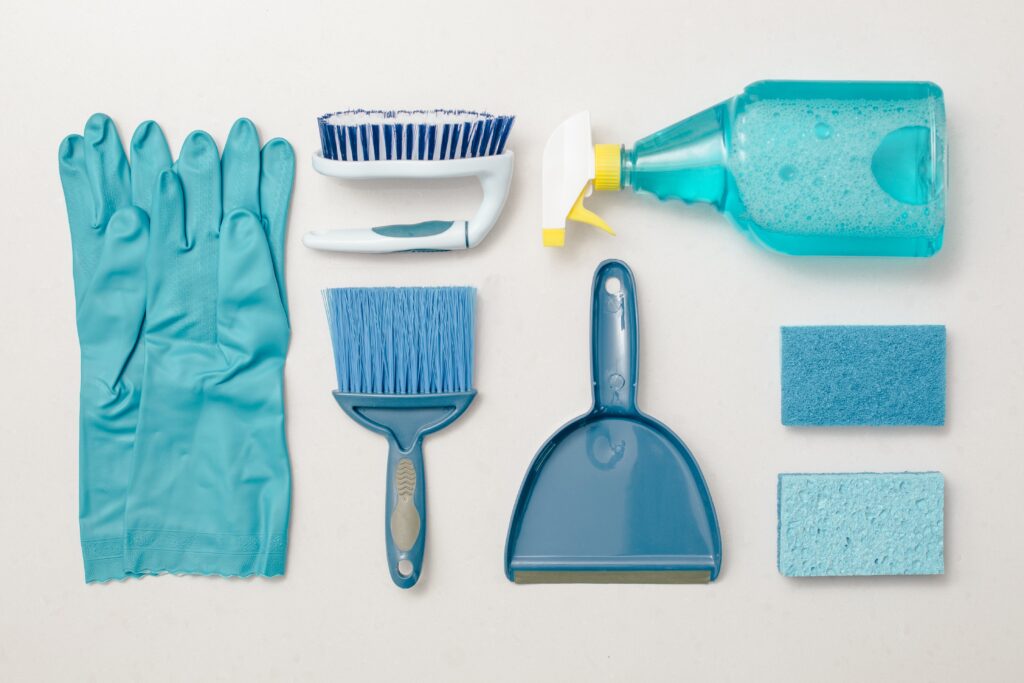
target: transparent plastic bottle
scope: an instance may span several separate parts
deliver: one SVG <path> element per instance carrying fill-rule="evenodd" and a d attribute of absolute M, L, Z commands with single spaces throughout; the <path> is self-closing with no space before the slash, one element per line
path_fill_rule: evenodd
<path fill-rule="evenodd" d="M 768 248 L 796 255 L 853 255 L 930 256 L 942 247 L 945 212 L 946 167 L 945 118 L 942 90 L 929 82 L 854 82 L 764 81 L 752 84 L 739 95 L 638 141 L 632 149 L 620 147 L 617 173 L 598 173 L 594 189 L 611 190 L 627 187 L 665 199 L 711 203 Z M 602 151 L 597 149 L 599 169 Z"/>

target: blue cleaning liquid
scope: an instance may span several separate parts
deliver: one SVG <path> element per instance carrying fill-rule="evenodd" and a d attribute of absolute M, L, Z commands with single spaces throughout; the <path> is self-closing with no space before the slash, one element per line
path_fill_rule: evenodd
<path fill-rule="evenodd" d="M 930 256 L 941 248 L 945 213 L 945 119 L 941 89 L 929 83 L 815 82 L 768 81 L 752 84 L 744 93 L 644 139 L 622 154 L 622 183 L 638 191 L 653 193 L 660 198 L 712 203 L 764 245 L 785 253 L 803 255 L 857 255 Z"/>

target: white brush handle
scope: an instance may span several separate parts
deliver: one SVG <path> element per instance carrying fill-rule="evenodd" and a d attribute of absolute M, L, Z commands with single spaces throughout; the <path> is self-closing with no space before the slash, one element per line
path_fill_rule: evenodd
<path fill-rule="evenodd" d="M 483 190 L 483 200 L 475 215 L 469 220 L 432 220 L 414 224 L 382 226 L 358 229 L 339 229 L 307 232 L 302 241 L 309 248 L 333 251 L 375 253 L 422 250 L 452 250 L 469 248 L 478 245 L 494 226 L 508 196 L 513 171 L 514 153 L 508 151 L 499 155 L 436 161 L 399 160 L 395 161 L 340 161 L 325 159 L 319 151 L 313 155 L 313 168 L 324 175 L 353 180 L 384 179 L 430 179 L 466 177 L 477 177 Z"/>

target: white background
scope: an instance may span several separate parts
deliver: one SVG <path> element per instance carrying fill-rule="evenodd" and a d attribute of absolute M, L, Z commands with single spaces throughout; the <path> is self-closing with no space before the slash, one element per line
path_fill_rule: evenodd
<path fill-rule="evenodd" d="M 4 2 L 0 22 L 0 90 L 2 97 L 0 332 L 0 678 L 64 680 L 1010 680 L 1022 666 L 1022 522 L 1024 207 L 1021 44 L 1024 14 L 1019 2 L 814 1 L 442 2 Z M 294 483 L 288 576 L 274 581 L 171 577 L 89 586 L 83 584 L 77 525 L 77 348 L 68 232 L 56 161 L 57 143 L 96 110 L 112 115 L 125 138 L 146 117 L 160 121 L 175 150 L 192 128 L 208 129 L 221 144 L 236 116 L 251 116 L 264 136 L 291 139 L 299 158 L 286 255 L 294 335 L 286 369 L 287 419 Z M 950 170 L 946 246 L 934 259 L 794 259 L 753 246 L 715 212 L 626 194 L 594 196 L 589 205 L 618 230 L 616 239 L 584 226 L 571 226 L 564 250 L 541 248 L 539 168 L 545 138 L 568 114 L 590 108 L 597 139 L 626 143 L 726 98 L 761 78 L 934 80 L 945 90 L 949 126 Z M 593 268 L 607 257 L 621 257 L 634 268 L 642 301 L 641 405 L 680 434 L 701 463 L 720 516 L 725 562 L 719 581 L 711 586 L 515 586 L 505 581 L 501 563 L 508 518 L 527 463 L 550 432 L 589 405 L 588 298 Z M 472 284 L 479 288 L 477 402 L 461 420 L 427 442 L 430 530 L 425 577 L 412 592 L 393 588 L 384 565 L 382 530 L 385 443 L 344 416 L 329 396 L 335 380 L 319 290 L 327 286 Z M 510 141 L 518 160 L 510 202 L 490 238 L 472 252 L 368 257 L 310 252 L 300 244 L 306 229 L 466 216 L 478 202 L 474 183 L 354 187 L 319 176 L 309 166 L 320 112 L 357 107 L 477 107 L 519 116 Z M 947 475 L 945 577 L 791 580 L 776 573 L 775 488 L 779 471 L 935 470 Z M 778 327 L 819 323 L 944 323 L 949 331 L 948 425 L 940 429 L 794 430 L 780 426 Z"/>

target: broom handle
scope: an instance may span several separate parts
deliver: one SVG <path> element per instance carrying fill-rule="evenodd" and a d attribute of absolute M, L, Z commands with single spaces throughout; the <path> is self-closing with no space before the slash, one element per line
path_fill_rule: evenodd
<path fill-rule="evenodd" d="M 403 451 L 394 438 L 389 438 L 389 451 L 387 465 L 385 529 L 388 568 L 394 583 L 401 588 L 409 588 L 416 584 L 421 572 L 425 545 L 426 527 L 425 477 L 423 465 L 422 438 L 417 438 L 409 450 Z"/>

